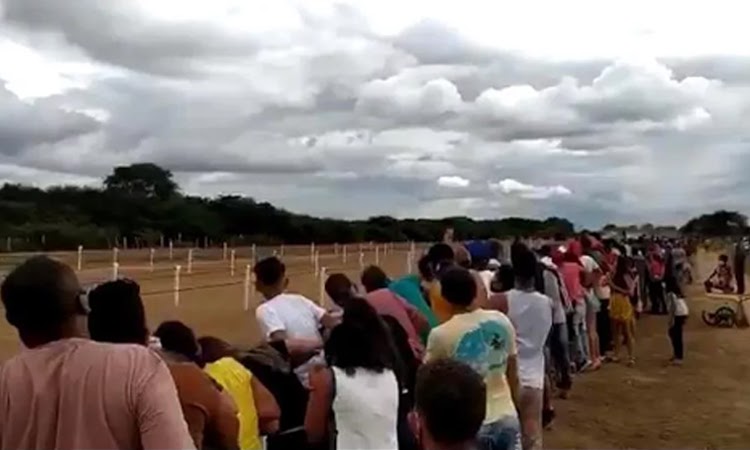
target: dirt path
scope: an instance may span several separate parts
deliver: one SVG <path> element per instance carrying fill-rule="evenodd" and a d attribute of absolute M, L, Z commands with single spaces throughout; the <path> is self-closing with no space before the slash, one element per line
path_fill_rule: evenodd
<path fill-rule="evenodd" d="M 551 431 L 545 434 L 545 448 L 698 448 L 745 449 L 750 446 L 750 337 L 750 330 L 709 328 L 700 319 L 700 311 L 705 308 L 715 308 L 720 302 L 706 299 L 695 285 L 689 291 L 690 318 L 686 330 L 686 359 L 684 367 L 671 367 L 665 363 L 672 354 L 667 335 L 667 318 L 646 316 L 637 323 L 637 366 L 632 368 L 612 364 L 604 366 L 601 371 L 576 377 L 573 394 L 570 399 L 556 401 L 558 419 Z M 705 254 L 698 255 L 696 280 L 701 281 L 715 260 L 714 255 Z"/>

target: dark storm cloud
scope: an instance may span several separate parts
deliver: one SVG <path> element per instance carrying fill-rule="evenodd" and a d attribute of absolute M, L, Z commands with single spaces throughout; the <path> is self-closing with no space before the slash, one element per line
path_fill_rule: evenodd
<path fill-rule="evenodd" d="M 60 110 L 44 101 L 40 101 L 33 104 L 24 103 L 4 87 L 0 85 L 0 153 L 7 155 L 18 155 L 26 148 L 41 144 L 52 144 L 99 130 L 101 124 L 92 118 L 84 114 Z"/>
<path fill-rule="evenodd" d="M 200 70 L 200 66 L 194 63 L 196 59 L 205 58 L 220 60 L 225 57 L 234 56 L 252 51 L 258 48 L 249 39 L 241 40 L 232 37 L 219 27 L 212 27 L 198 23 L 172 24 L 154 21 L 149 17 L 140 13 L 135 3 L 128 0 L 78 0 L 70 1 L 48 0 L 4 0 L 5 10 L 5 19 L 8 23 L 35 31 L 43 31 L 62 34 L 65 40 L 83 50 L 94 59 L 140 71 L 171 75 L 183 75 Z"/>
<path fill-rule="evenodd" d="M 699 210 L 718 197 L 727 205 L 740 205 L 750 158 L 747 143 L 750 115 L 750 59 L 737 57 L 707 57 L 626 63 L 605 59 L 554 61 L 477 45 L 457 31 L 432 20 L 415 24 L 394 37 L 373 36 L 366 18 L 355 7 L 338 5 L 324 15 L 299 9 L 302 29 L 272 37 L 230 33 L 221 24 L 165 22 L 146 16 L 127 0 L 6 0 L 5 30 L 36 37 L 24 40 L 31 47 L 63 59 L 84 53 L 97 74 L 56 96 L 25 102 L 0 89 L 0 149 L 4 162 L 54 171 L 101 176 L 114 164 L 150 160 L 174 170 L 193 192 L 239 192 L 271 199 L 286 207 L 315 214 L 360 217 L 377 214 L 412 215 L 472 214 L 483 217 L 514 215 L 563 216 L 588 226 L 619 220 L 637 222 L 645 214 L 659 220 Z M 572 195 L 529 200 L 487 188 L 505 178 L 537 190 L 564 185 Z M 467 188 L 437 185 L 439 177 L 457 177 L 471 181 Z M 108 114 L 101 122 L 71 110 L 102 110 Z M 697 109 L 706 118 L 690 122 Z"/>

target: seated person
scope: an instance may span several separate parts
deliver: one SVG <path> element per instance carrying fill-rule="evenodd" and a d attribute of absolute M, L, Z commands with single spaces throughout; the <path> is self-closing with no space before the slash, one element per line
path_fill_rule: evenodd
<path fill-rule="evenodd" d="M 728 262 L 728 256 L 723 254 L 719 256 L 719 261 L 715 269 L 704 283 L 706 292 L 712 292 L 716 290 L 722 293 L 730 293 L 734 292 L 733 283 L 734 278 L 732 269 Z"/>

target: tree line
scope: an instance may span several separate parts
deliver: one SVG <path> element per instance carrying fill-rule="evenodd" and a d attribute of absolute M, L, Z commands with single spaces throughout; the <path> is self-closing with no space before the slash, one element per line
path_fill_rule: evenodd
<path fill-rule="evenodd" d="M 466 217 L 453 217 L 442 219 L 397 219 L 386 216 L 350 221 L 296 214 L 252 198 L 232 195 L 209 198 L 182 194 L 170 171 L 151 163 L 115 167 L 99 187 L 57 186 L 44 189 L 16 184 L 5 184 L 0 189 L 0 249 L 7 250 L 8 243 L 13 250 L 71 250 L 82 244 L 86 248 L 103 248 L 121 245 L 125 238 L 130 245 L 155 246 L 168 240 L 187 245 L 228 242 L 232 245 L 257 244 L 302 244 L 306 243 L 427 241 L 440 240 L 447 226 L 454 228 L 457 238 L 470 239 L 502 236 L 571 234 L 574 230 L 573 224 L 566 219 L 553 217 L 543 220 L 520 218 L 506 218 L 498 220 L 476 220 Z"/>
<path fill-rule="evenodd" d="M 349 242 L 386 242 L 413 241 L 426 242 L 440 240 L 447 227 L 453 227 L 457 239 L 475 239 L 523 236 L 560 237 L 575 233 L 574 225 L 567 219 L 556 217 L 540 220 L 514 217 L 492 220 L 476 220 L 466 217 L 452 217 L 441 219 L 397 219 L 386 215 L 351 221 L 296 214 L 247 197 L 233 195 L 210 198 L 182 194 L 170 171 L 151 163 L 115 167 L 99 187 L 59 186 L 44 189 L 16 184 L 5 184 L 0 189 L 0 250 L 73 250 L 80 244 L 87 248 L 102 248 L 120 246 L 125 239 L 132 245 L 145 247 L 156 246 L 171 239 L 177 244 L 190 245 L 227 242 L 232 245 L 265 244 L 289 244 Z M 720 212 L 691 220 L 682 231 L 712 235 L 727 231 L 726 220 L 738 222 L 740 227 L 747 227 L 747 219 L 739 213 Z"/>

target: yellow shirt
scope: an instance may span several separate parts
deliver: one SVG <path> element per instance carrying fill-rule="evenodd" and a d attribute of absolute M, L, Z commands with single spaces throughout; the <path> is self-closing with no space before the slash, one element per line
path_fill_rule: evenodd
<path fill-rule="evenodd" d="M 487 387 L 485 424 L 493 423 L 505 417 L 516 417 L 516 411 L 506 376 L 508 357 L 517 355 L 516 337 L 514 328 L 507 316 L 501 312 L 478 309 L 468 313 L 457 314 L 443 324 L 433 329 L 429 336 L 426 352 L 426 361 L 444 358 L 452 358 L 468 364 L 483 376 Z"/>
<path fill-rule="evenodd" d="M 262 446 L 259 433 L 258 420 L 251 383 L 253 374 L 233 358 L 225 357 L 206 365 L 204 369 L 233 399 L 238 410 L 239 430 L 239 449 L 244 450 L 260 450 Z"/>
<path fill-rule="evenodd" d="M 431 284 L 428 293 L 432 310 L 439 323 L 444 323 L 452 317 L 453 311 L 451 306 L 442 296 L 439 282 L 436 281 Z"/>

